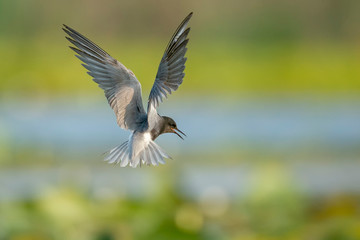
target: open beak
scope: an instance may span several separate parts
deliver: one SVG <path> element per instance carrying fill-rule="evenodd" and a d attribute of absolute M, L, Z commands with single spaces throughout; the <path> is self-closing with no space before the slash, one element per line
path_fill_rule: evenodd
<path fill-rule="evenodd" d="M 184 140 L 184 138 L 178 133 L 180 133 L 185 136 L 186 136 L 186 134 L 182 132 L 182 131 L 177 128 L 172 128 L 173 133 L 174 133 L 182 139 Z"/>

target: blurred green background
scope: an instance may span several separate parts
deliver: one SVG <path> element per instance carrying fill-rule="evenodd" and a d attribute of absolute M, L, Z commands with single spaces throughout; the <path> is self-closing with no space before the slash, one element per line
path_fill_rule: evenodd
<path fill-rule="evenodd" d="M 360 238 L 360 2 L 355 0 L 293 1 L 278 0 L 234 1 L 180 1 L 84 1 L 0 0 L 0 239 L 12 240 L 83 239 L 109 240 L 114 239 L 308 239 L 351 240 Z M 184 82 L 179 90 L 160 106 L 159 114 L 171 116 L 189 137 L 183 142 L 174 135 L 162 135 L 157 141 L 174 159 L 161 166 L 136 169 L 123 168 L 102 163 L 102 153 L 126 140 L 129 133 L 118 128 L 113 113 L 102 93 L 70 50 L 61 28 L 64 23 L 88 37 L 134 72 L 141 83 L 145 101 L 150 90 L 163 52 L 169 39 L 182 19 L 192 10 L 194 15 L 190 23 L 191 28 Z"/>

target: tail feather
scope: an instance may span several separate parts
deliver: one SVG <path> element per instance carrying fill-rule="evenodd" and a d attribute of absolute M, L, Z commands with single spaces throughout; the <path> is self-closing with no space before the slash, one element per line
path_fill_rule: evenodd
<path fill-rule="evenodd" d="M 144 159 L 147 165 L 151 165 L 152 163 L 151 161 L 150 152 L 148 151 L 143 151 L 144 155 Z M 155 164 L 153 164 L 153 165 L 157 165 Z"/>
<path fill-rule="evenodd" d="M 149 144 L 150 150 L 151 151 L 153 152 L 155 157 L 154 158 L 153 160 L 156 161 L 156 165 L 158 163 L 164 164 L 165 162 L 164 163 L 163 158 L 160 152 L 155 144 Z"/>
<path fill-rule="evenodd" d="M 140 163 L 141 165 L 141 160 L 140 156 L 137 156 L 133 158 L 130 162 L 129 166 L 134 167 L 132 168 L 136 168 Z M 141 153 L 137 154 L 140 155 L 141 155 Z"/>
<path fill-rule="evenodd" d="M 123 167 L 127 166 L 129 163 L 129 155 L 127 151 L 127 147 L 120 155 L 117 162 L 118 164 L 120 161 L 120 166 Z"/>
<path fill-rule="evenodd" d="M 161 156 L 163 156 L 165 158 L 172 159 L 171 156 L 170 156 L 158 145 L 154 142 L 152 142 L 154 141 L 150 142 L 150 145 L 156 146 L 154 147 L 160 152 Z"/>
<path fill-rule="evenodd" d="M 153 147 L 151 144 L 149 144 L 147 153 L 149 154 L 151 163 L 154 165 L 158 165 L 157 156 Z"/>
<path fill-rule="evenodd" d="M 108 154 L 104 160 L 109 162 L 110 163 L 114 163 L 118 159 L 118 155 L 122 152 L 120 151 L 123 150 L 127 144 L 127 142 L 126 142 L 122 144 L 121 145 L 114 148 L 107 153 Z"/>
<path fill-rule="evenodd" d="M 125 167 L 129 165 L 134 168 L 142 164 L 151 165 L 157 166 L 160 163 L 165 164 L 164 158 L 171 158 L 164 150 L 153 141 L 150 141 L 148 145 L 137 155 L 131 158 L 132 154 L 128 153 L 131 148 L 129 146 L 129 141 L 127 141 L 122 144 L 110 150 L 104 160 L 110 163 L 115 163 L 115 164 L 119 163 L 121 167 Z"/>

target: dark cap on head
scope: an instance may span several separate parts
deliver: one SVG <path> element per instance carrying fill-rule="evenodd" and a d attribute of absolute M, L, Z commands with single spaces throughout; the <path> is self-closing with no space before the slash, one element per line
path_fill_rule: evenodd
<path fill-rule="evenodd" d="M 182 135 L 186 136 L 182 131 L 178 129 L 176 123 L 172 118 L 165 116 L 163 116 L 163 121 L 164 119 L 163 125 L 164 123 L 163 133 L 174 133 L 180 137 L 182 139 L 184 138 L 178 133 L 184 134 Z"/>

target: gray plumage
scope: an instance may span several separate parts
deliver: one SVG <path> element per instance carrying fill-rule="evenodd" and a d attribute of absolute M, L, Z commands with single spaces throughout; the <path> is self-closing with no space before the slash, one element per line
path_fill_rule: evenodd
<path fill-rule="evenodd" d="M 155 80 L 149 96 L 147 112 L 146 114 L 142 102 L 141 89 L 141 85 L 132 71 L 127 68 L 94 43 L 75 30 L 65 25 L 63 29 L 68 35 L 66 39 L 72 43 L 75 47 L 69 47 L 77 53 L 76 56 L 83 62 L 83 66 L 88 70 L 88 73 L 104 92 L 109 104 L 114 111 L 116 116 L 118 125 L 124 129 L 132 130 L 129 140 L 109 151 L 104 159 L 110 163 L 118 163 L 123 167 L 128 165 L 135 167 L 142 164 L 153 165 L 157 165 L 164 162 L 164 158 L 172 158 L 153 141 L 161 134 L 169 132 L 174 133 L 182 138 L 178 132 L 184 134 L 178 129 L 174 120 L 168 117 L 160 116 L 156 110 L 160 102 L 179 87 L 183 81 L 186 58 L 184 57 L 187 50 L 186 46 L 188 42 L 187 38 L 190 28 L 186 27 L 193 13 L 190 13 L 183 21 L 177 29 L 171 39 L 167 47 L 161 60 Z"/>

